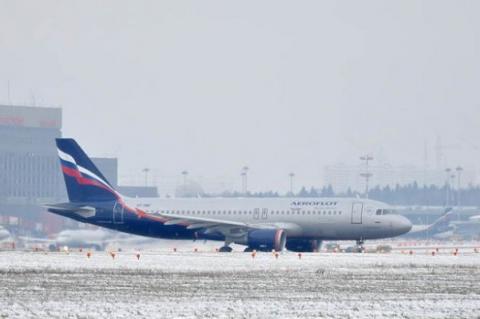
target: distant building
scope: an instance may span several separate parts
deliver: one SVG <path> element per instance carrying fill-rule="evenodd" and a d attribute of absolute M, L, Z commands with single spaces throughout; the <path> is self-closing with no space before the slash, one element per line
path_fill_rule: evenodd
<path fill-rule="evenodd" d="M 235 179 L 228 176 L 211 177 L 199 176 L 188 176 L 187 181 L 188 184 L 196 184 L 198 188 L 202 188 L 200 193 L 213 194 L 220 194 L 227 191 L 231 192 L 235 190 Z M 160 193 L 164 196 L 182 196 L 183 192 L 182 189 L 184 188 L 182 175 L 178 174 L 179 175 L 154 175 L 154 179 L 159 188 Z M 186 193 L 198 193 L 198 191 L 189 191 Z"/>
<path fill-rule="evenodd" d="M 118 188 L 118 192 L 125 196 L 132 197 L 159 197 L 157 187 L 153 186 L 119 186 Z"/>
<path fill-rule="evenodd" d="M 51 217 L 46 217 L 45 209 L 41 208 L 42 204 L 63 201 L 66 197 L 55 144 L 55 138 L 61 137 L 62 117 L 62 112 L 61 108 L 17 106 L 0 105 L 0 223 L 7 226 L 14 231 L 21 229 L 26 229 L 32 231 L 45 231 L 46 219 L 50 219 L 48 223 L 53 231 L 63 226 L 59 218 Z"/>

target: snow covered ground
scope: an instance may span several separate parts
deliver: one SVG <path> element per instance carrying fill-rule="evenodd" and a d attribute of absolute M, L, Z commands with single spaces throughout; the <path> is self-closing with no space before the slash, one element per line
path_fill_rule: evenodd
<path fill-rule="evenodd" d="M 448 252 L 438 255 L 416 252 L 412 255 L 395 252 L 391 254 L 350 254 L 328 253 L 303 254 L 301 259 L 294 253 L 282 253 L 277 258 L 271 253 L 258 253 L 254 258 L 248 253 L 180 252 L 146 250 L 141 252 L 139 260 L 133 251 L 118 252 L 114 258 L 107 252 L 93 252 L 89 259 L 84 252 L 0 252 L 0 318 L 237 318 L 480 318 L 480 254 L 466 249 L 456 256 Z"/>

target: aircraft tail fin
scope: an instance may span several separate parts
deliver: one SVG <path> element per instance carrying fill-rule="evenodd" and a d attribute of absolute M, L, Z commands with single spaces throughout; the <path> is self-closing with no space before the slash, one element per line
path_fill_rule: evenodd
<path fill-rule="evenodd" d="M 120 196 L 74 139 L 66 138 L 58 138 L 56 141 L 62 171 L 64 176 L 68 197 L 71 202 L 88 202 L 118 200 Z"/>
<path fill-rule="evenodd" d="M 442 232 L 448 230 L 450 222 L 455 219 L 455 214 L 452 208 L 451 207 L 447 207 L 444 212 L 434 223 L 430 225 L 429 229 L 436 232 Z"/>

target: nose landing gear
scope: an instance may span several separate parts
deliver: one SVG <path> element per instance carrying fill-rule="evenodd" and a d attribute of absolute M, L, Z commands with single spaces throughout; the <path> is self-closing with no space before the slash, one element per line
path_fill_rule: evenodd
<path fill-rule="evenodd" d="M 364 242 L 364 241 L 361 237 L 361 239 L 356 240 L 356 248 L 357 252 L 361 252 L 360 253 L 365 251 Z"/>

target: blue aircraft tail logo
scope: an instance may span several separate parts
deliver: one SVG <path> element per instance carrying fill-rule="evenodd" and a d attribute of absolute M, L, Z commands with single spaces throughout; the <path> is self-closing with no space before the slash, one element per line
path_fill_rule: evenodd
<path fill-rule="evenodd" d="M 72 139 L 65 139 L 61 138 L 56 140 L 61 167 L 65 180 L 68 195 L 70 202 L 85 202 L 115 200 L 119 200 L 121 197 L 115 190 L 77 143 Z"/>

